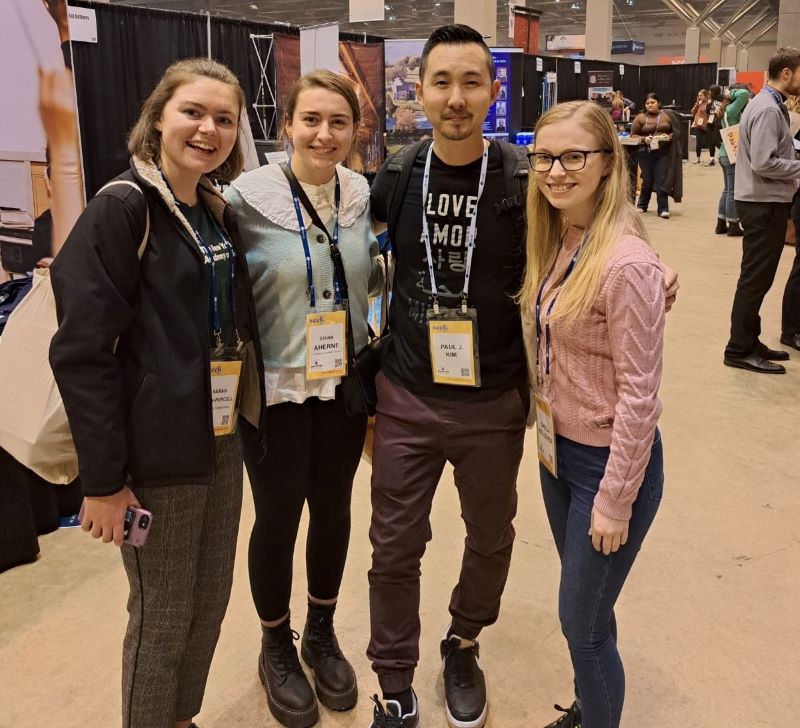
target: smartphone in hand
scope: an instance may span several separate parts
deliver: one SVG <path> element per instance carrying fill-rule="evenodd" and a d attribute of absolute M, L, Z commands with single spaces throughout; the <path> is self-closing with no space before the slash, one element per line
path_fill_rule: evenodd
<path fill-rule="evenodd" d="M 135 547 L 142 546 L 145 542 L 149 533 L 149 529 L 152 523 L 152 512 L 134 506 L 130 506 L 126 509 L 124 525 L 124 541 L 130 545 Z M 85 512 L 85 500 L 81 507 L 78 518 L 79 522 L 83 525 Z"/>

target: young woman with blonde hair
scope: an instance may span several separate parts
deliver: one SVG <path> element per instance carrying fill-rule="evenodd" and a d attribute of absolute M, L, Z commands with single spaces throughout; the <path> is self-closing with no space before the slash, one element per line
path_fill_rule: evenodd
<path fill-rule="evenodd" d="M 561 562 L 559 615 L 573 663 L 576 700 L 550 728 L 618 728 L 624 697 L 624 674 L 616 643 L 614 606 L 660 503 L 663 485 L 663 457 L 657 423 L 662 408 L 657 395 L 661 377 L 665 306 L 664 271 L 628 198 L 628 173 L 622 149 L 607 111 L 589 101 L 559 104 L 540 118 L 536 129 L 528 203 L 527 268 L 520 296 L 529 364 L 535 387 L 541 483 L 547 513 Z"/>

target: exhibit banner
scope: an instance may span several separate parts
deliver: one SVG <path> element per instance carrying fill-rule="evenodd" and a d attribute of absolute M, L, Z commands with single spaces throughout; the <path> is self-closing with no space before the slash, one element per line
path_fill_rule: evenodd
<path fill-rule="evenodd" d="M 0 117 L 0 283 L 11 278 L 28 274 L 38 265 L 46 265 L 61 247 L 85 203 L 75 93 L 71 64 L 67 7 L 65 0 L 56 0 L 46 3 L 23 0 L 7 0 L 0 25 L 0 81 L 8 111 Z"/>
<path fill-rule="evenodd" d="M 614 73 L 613 70 L 588 70 L 588 99 L 596 102 L 610 109 L 613 90 Z"/>
<path fill-rule="evenodd" d="M 584 53 L 586 44 L 586 35 L 546 35 L 545 38 L 547 51 L 570 53 Z"/>
<path fill-rule="evenodd" d="M 614 40 L 612 43 L 611 54 L 624 54 L 645 55 L 645 42 L 636 40 Z"/>
<path fill-rule="evenodd" d="M 385 82 L 387 150 L 391 153 L 401 147 L 432 135 L 432 128 L 416 98 L 415 86 L 419 79 L 420 59 L 425 40 L 386 40 L 384 44 L 385 50 Z"/>
<path fill-rule="evenodd" d="M 495 136 L 506 140 L 508 133 L 518 131 L 519 123 L 517 119 L 520 111 L 517 107 L 521 104 L 521 70 L 511 59 L 522 55 L 521 49 L 497 49 L 491 48 L 491 52 L 495 69 L 495 77 L 499 82 L 499 89 L 496 101 L 489 109 L 483 128 L 484 135 L 490 137 Z"/>
<path fill-rule="evenodd" d="M 300 30 L 300 70 L 301 76 L 316 69 L 326 69 L 335 72 L 339 71 L 338 47 L 339 37 L 339 24 L 334 24 Z"/>

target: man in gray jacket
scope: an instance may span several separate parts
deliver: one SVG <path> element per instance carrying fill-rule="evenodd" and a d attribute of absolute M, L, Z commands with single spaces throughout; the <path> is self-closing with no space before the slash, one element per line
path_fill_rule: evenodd
<path fill-rule="evenodd" d="M 800 49 L 786 47 L 779 50 L 770 58 L 767 83 L 746 107 L 741 118 L 739 144 L 737 151 L 735 189 L 736 210 L 744 231 L 742 264 L 731 315 L 731 335 L 723 357 L 726 365 L 756 372 L 782 374 L 787 370 L 774 362 L 790 358 L 788 352 L 772 350 L 759 340 L 761 325 L 759 312 L 763 299 L 773 283 L 783 248 L 792 200 L 800 182 L 800 161 L 796 160 L 785 101 L 787 96 L 800 94 Z M 782 335 L 781 343 L 800 349 L 800 340 Z"/>

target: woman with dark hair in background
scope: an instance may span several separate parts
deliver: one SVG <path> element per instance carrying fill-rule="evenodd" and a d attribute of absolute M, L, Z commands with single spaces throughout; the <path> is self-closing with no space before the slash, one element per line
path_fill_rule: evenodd
<path fill-rule="evenodd" d="M 358 701 L 355 671 L 339 649 L 333 622 L 349 544 L 351 490 L 365 439 L 367 416 L 347 414 L 340 385 L 347 341 L 339 338 L 339 362 L 316 367 L 310 348 L 315 336 L 314 321 L 321 316 L 345 318 L 343 307 L 348 304 L 352 323 L 352 341 L 357 353 L 367 344 L 368 293 L 380 291 L 384 278 L 377 242 L 371 231 L 368 184 L 362 176 L 342 166 L 352 150 L 361 116 L 358 100 L 350 80 L 328 71 L 313 71 L 296 81 L 285 104 L 284 134 L 292 149 L 288 166 L 267 165 L 239 177 L 225 194 L 234 208 L 247 257 L 261 333 L 268 413 L 265 454 L 258 431 L 244 423 L 241 427 L 245 459 L 254 498 L 256 516 L 249 547 L 250 584 L 263 635 L 258 667 L 271 713 L 280 723 L 291 728 L 311 727 L 319 717 L 318 701 L 336 711 L 350 710 Z M 294 548 L 305 503 L 310 511 L 306 542 L 307 616 L 301 644 L 301 657 L 314 674 L 316 698 L 298 658 L 290 617 Z M 341 301 L 339 280 L 332 260 L 335 247 L 341 254 L 349 300 Z"/>
<path fill-rule="evenodd" d="M 236 421 L 235 396 L 222 419 L 211 389 L 231 391 L 230 378 L 239 382 L 238 412 L 258 428 L 263 411 L 258 337 L 243 248 L 229 232 L 230 212 L 209 178 L 231 182 L 243 169 L 238 130 L 245 97 L 236 77 L 224 65 L 203 58 L 178 62 L 169 67 L 144 104 L 129 139 L 130 168 L 91 199 L 50 268 L 60 324 L 50 348 L 50 362 L 62 396 L 76 446 L 85 498 L 82 529 L 120 547 L 130 589 L 122 669 L 122 728 L 190 728 L 201 707 L 209 671 L 230 595 L 242 498 L 242 458 L 239 437 L 232 431 Z M 147 542 L 139 548 L 123 542 L 128 507 L 142 507 L 153 514 Z M 213 376 L 223 361 L 240 370 L 228 378 Z"/>
<path fill-rule="evenodd" d="M 642 175 L 642 184 L 637 206 L 640 212 L 646 213 L 654 187 L 656 194 L 658 216 L 664 219 L 669 219 L 669 206 L 668 193 L 664 188 L 665 179 L 668 174 L 671 161 L 670 147 L 673 137 L 673 128 L 669 116 L 662 111 L 660 101 L 655 93 L 649 93 L 645 102 L 645 111 L 636 116 L 632 125 L 631 134 L 633 138 L 638 137 L 641 143 L 638 157 Z"/>

